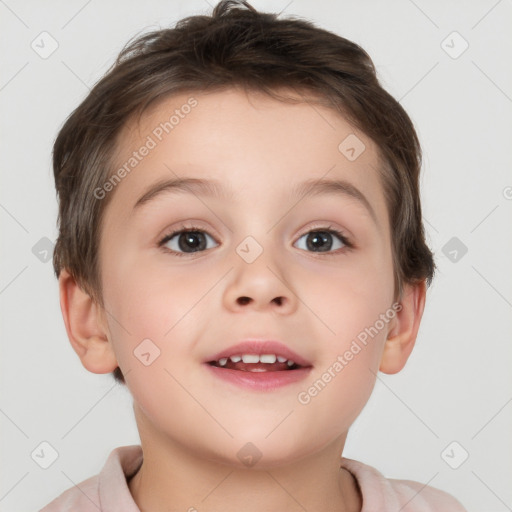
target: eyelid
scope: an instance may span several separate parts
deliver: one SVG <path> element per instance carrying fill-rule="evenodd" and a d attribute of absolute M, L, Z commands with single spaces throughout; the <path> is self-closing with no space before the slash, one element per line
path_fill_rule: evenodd
<path fill-rule="evenodd" d="M 318 221 L 312 225 L 309 225 L 306 229 L 302 230 L 296 241 L 292 243 L 293 247 L 304 236 L 315 231 L 325 231 L 333 234 L 343 243 L 344 248 L 333 251 L 320 252 L 308 251 L 303 251 L 315 255 L 325 256 L 334 255 L 339 255 L 341 251 L 345 252 L 356 248 L 351 235 L 347 233 L 345 229 L 334 226 L 330 223 Z M 177 256 L 186 256 L 193 257 L 209 251 L 213 248 L 202 251 L 197 251 L 189 253 L 177 251 L 164 247 L 167 242 L 176 236 L 184 232 L 192 232 L 196 231 L 205 233 L 213 239 L 215 243 L 220 244 L 216 236 L 211 234 L 209 229 L 200 226 L 194 221 L 189 221 L 190 223 L 186 222 L 182 222 L 179 226 L 171 228 L 165 231 L 165 234 L 160 237 L 157 245 L 165 251 Z"/>
<path fill-rule="evenodd" d="M 202 251 L 196 251 L 191 253 L 181 252 L 165 247 L 166 243 L 176 236 L 184 232 L 192 232 L 196 231 L 205 233 L 214 240 L 216 244 L 220 244 L 216 236 L 212 235 L 209 230 L 192 223 L 192 220 L 190 224 L 183 222 L 178 226 L 167 229 L 163 235 L 158 238 L 157 247 L 167 253 L 180 257 L 194 257 L 210 251 L 212 248 Z"/>
<path fill-rule="evenodd" d="M 350 232 L 343 228 L 336 226 L 329 222 L 325 222 L 317 221 L 318 222 L 308 225 L 306 229 L 300 231 L 301 233 L 298 238 L 300 238 L 305 235 L 312 231 L 326 231 L 336 233 L 341 237 L 347 248 L 356 248 L 355 244 L 353 241 L 353 237 Z"/>
<path fill-rule="evenodd" d="M 163 235 L 159 239 L 159 243 L 162 243 L 162 240 L 175 235 L 184 231 L 199 231 L 204 232 L 213 238 L 219 244 L 216 235 L 214 235 L 207 229 L 198 225 L 194 224 L 187 225 L 186 223 L 181 223 L 178 227 L 166 229 Z M 329 223 L 329 225 L 320 222 L 320 223 L 309 225 L 306 229 L 300 230 L 301 234 L 297 237 L 299 238 L 312 231 L 318 230 L 331 231 L 337 231 L 348 240 L 351 241 L 352 237 L 345 229 L 336 227 Z"/>
<path fill-rule="evenodd" d="M 171 227 L 165 230 L 163 234 L 157 239 L 159 240 L 158 244 L 161 245 L 166 242 L 164 240 L 168 241 L 171 238 L 177 234 L 182 233 L 180 232 L 195 231 L 204 232 L 214 239 L 216 243 L 220 243 L 216 234 L 212 234 L 210 229 L 199 225 L 199 221 L 186 221 L 181 223 L 177 226 Z"/>

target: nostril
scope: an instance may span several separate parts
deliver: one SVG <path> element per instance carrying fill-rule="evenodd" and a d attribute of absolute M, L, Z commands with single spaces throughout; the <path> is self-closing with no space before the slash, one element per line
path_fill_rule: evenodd
<path fill-rule="evenodd" d="M 239 297 L 237 300 L 239 304 L 244 305 L 245 305 L 251 301 L 252 300 L 248 297 Z"/>

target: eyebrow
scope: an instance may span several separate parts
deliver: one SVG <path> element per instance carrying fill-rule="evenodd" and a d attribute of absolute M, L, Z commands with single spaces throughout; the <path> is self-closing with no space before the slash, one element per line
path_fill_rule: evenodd
<path fill-rule="evenodd" d="M 232 195 L 227 192 L 220 182 L 213 180 L 209 180 L 194 178 L 176 178 L 159 181 L 151 185 L 135 203 L 133 209 L 135 210 L 139 208 L 143 205 L 153 200 L 163 193 L 177 192 L 175 193 L 186 192 L 197 195 L 221 197 L 226 199 Z"/>
<path fill-rule="evenodd" d="M 300 200 L 307 195 L 323 195 L 327 194 L 336 195 L 341 195 L 355 199 L 369 212 L 374 222 L 378 225 L 377 216 L 372 206 L 364 194 L 354 185 L 348 181 L 341 179 L 331 180 L 321 179 L 319 180 L 308 180 L 296 186 L 292 191 L 292 195 L 297 196 Z"/>
<path fill-rule="evenodd" d="M 208 180 L 196 178 L 176 178 L 159 181 L 151 185 L 139 198 L 134 205 L 133 210 L 137 210 L 143 205 L 148 203 L 163 193 L 191 193 L 197 195 L 219 197 L 225 199 L 233 197 L 233 193 L 231 189 L 226 189 L 218 180 Z M 339 179 L 335 180 L 319 179 L 321 180 L 308 180 L 294 187 L 291 192 L 291 197 L 296 197 L 298 202 L 308 195 L 320 195 L 327 194 L 348 196 L 356 200 L 367 209 L 375 223 L 378 224 L 377 217 L 375 212 L 365 195 L 354 185 L 348 181 Z"/>

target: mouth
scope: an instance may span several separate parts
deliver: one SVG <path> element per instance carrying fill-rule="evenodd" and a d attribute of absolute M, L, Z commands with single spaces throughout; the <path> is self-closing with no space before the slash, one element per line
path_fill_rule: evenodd
<path fill-rule="evenodd" d="M 253 339 L 243 341 L 225 349 L 213 355 L 204 362 L 214 367 L 238 371 L 263 372 L 291 371 L 313 366 L 308 360 L 281 342 L 272 340 L 259 340 Z"/>
<path fill-rule="evenodd" d="M 211 366 L 232 370 L 247 372 L 269 372 L 292 371 L 300 369 L 305 367 L 284 356 L 273 354 L 237 354 L 229 357 L 225 357 L 207 362 Z"/>
<path fill-rule="evenodd" d="M 269 392 L 304 381 L 311 374 L 312 366 L 305 366 L 298 364 L 294 361 L 283 356 L 265 353 L 260 355 L 256 354 L 235 354 L 228 357 L 224 357 L 206 362 L 205 366 L 215 378 L 218 378 L 232 386 L 258 392 Z"/>
<path fill-rule="evenodd" d="M 210 369 L 212 375 L 221 379 L 233 385 L 256 391 L 270 391 L 302 381 L 310 375 L 313 365 L 305 358 L 284 344 L 277 341 L 247 340 L 230 347 L 210 357 L 204 362 L 206 367 Z"/>

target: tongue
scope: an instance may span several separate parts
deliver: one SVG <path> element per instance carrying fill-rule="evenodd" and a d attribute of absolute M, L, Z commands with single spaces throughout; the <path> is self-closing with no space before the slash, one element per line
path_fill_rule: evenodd
<path fill-rule="evenodd" d="M 263 369 L 267 371 L 281 371 L 290 369 L 286 362 L 282 363 L 277 362 L 272 364 L 266 363 L 244 363 L 241 361 L 237 363 L 233 363 L 229 358 L 227 362 L 223 368 L 231 369 L 235 370 L 244 371 L 258 370 Z"/>

